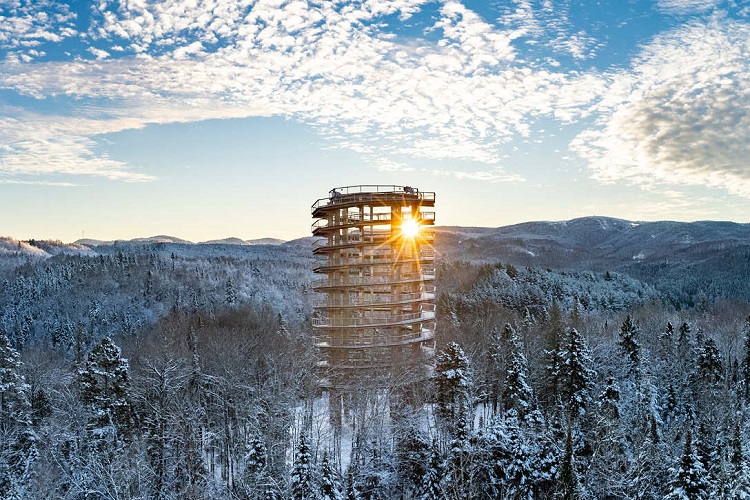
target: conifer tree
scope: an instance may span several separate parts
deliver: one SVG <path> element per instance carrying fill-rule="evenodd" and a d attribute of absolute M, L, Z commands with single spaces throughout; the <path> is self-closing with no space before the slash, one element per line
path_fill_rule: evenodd
<path fill-rule="evenodd" d="M 618 343 L 627 359 L 627 366 L 628 374 L 636 379 L 639 377 L 641 360 L 640 345 L 637 338 L 639 332 L 629 314 L 622 325 L 620 331 L 620 339 Z"/>
<path fill-rule="evenodd" d="M 449 434 L 464 412 L 469 409 L 469 391 L 471 387 L 471 377 L 468 359 L 459 345 L 452 341 L 438 355 L 436 360 L 435 377 L 437 396 L 436 416 L 441 419 L 446 426 Z"/>
<path fill-rule="evenodd" d="M 562 380 L 564 401 L 567 406 L 568 413 L 574 420 L 586 413 L 589 402 L 591 398 L 590 391 L 593 386 L 595 373 L 591 367 L 593 363 L 588 348 L 582 335 L 575 329 L 571 328 L 568 333 L 568 343 L 567 348 L 563 353 L 563 361 L 562 365 L 563 375 Z"/>
<path fill-rule="evenodd" d="M 466 412 L 460 412 L 453 431 L 447 459 L 446 476 L 446 483 L 445 488 L 451 498 L 464 498 L 469 496 L 468 492 L 469 488 L 469 475 L 472 468 L 471 459 L 471 451 Z"/>
<path fill-rule="evenodd" d="M 600 414 L 610 422 L 619 420 L 620 416 L 620 392 L 612 375 L 610 374 L 606 383 L 607 384 L 599 399 L 599 408 Z"/>
<path fill-rule="evenodd" d="M 300 440 L 291 475 L 291 493 L 290 498 L 294 500 L 310 500 L 315 499 L 314 487 L 312 477 L 312 459 L 308 445 L 307 445 L 304 433 L 300 435 Z"/>
<path fill-rule="evenodd" d="M 669 486 L 669 490 L 664 499 L 677 500 L 692 500 L 709 498 L 710 489 L 710 485 L 707 478 L 707 473 L 697 451 L 690 429 L 688 429 L 685 436 L 685 442 L 682 455 L 676 469 L 670 469 L 672 476 Z"/>
<path fill-rule="evenodd" d="M 350 464 L 347 470 L 345 485 L 344 500 L 359 500 L 360 498 L 358 489 L 356 484 L 354 467 Z"/>
<path fill-rule="evenodd" d="M 562 359 L 561 353 L 564 349 L 563 345 L 564 341 L 564 327 L 562 318 L 562 314 L 556 302 L 553 302 L 543 332 L 543 346 L 544 382 L 541 393 L 542 399 L 550 408 L 557 403 L 559 394 L 559 387 Z"/>
<path fill-rule="evenodd" d="M 11 347 L 9 340 L 5 335 L 0 335 L 0 430 L 6 432 L 19 426 L 25 426 L 30 423 L 29 387 L 20 371 L 21 365 L 19 353 Z"/>
<path fill-rule="evenodd" d="M 0 334 L 0 438 L 0 494 L 0 498 L 25 498 L 28 492 L 31 468 L 37 456 L 36 438 L 31 429 L 30 404 L 28 397 L 29 388 L 20 372 L 21 365 L 19 353 L 12 348 L 6 335 Z"/>
<path fill-rule="evenodd" d="M 671 322 L 668 321 L 664 331 L 659 334 L 659 341 L 658 352 L 662 361 L 670 362 L 669 361 L 674 352 L 673 346 L 674 332 L 674 328 Z"/>
<path fill-rule="evenodd" d="M 576 471 L 572 433 L 572 429 L 568 427 L 566 436 L 564 453 L 560 466 L 560 470 L 557 479 L 557 487 L 555 497 L 564 500 L 575 500 L 580 498 L 580 485 L 578 475 Z"/>
<path fill-rule="evenodd" d="M 235 305 L 237 301 L 237 297 L 236 288 L 233 280 L 231 276 L 227 280 L 225 290 L 225 298 L 227 305 L 231 306 Z"/>
<path fill-rule="evenodd" d="M 697 374 L 700 380 L 708 384 L 716 384 L 724 380 L 724 370 L 722 358 L 718 348 L 713 339 L 709 337 L 705 337 L 702 345 L 698 347 L 697 366 Z"/>
<path fill-rule="evenodd" d="M 520 419 L 524 420 L 536 410 L 536 404 L 534 394 L 528 382 L 528 366 L 518 336 L 510 324 L 506 324 L 503 337 L 507 353 L 507 360 L 505 368 L 505 380 L 503 396 L 503 407 L 505 411 L 514 410 Z"/>
<path fill-rule="evenodd" d="M 330 463 L 327 452 L 325 452 L 322 459 L 321 468 L 320 490 L 320 494 L 319 496 L 320 500 L 341 500 L 341 493 L 336 483 L 337 483 L 335 475 Z"/>
<path fill-rule="evenodd" d="M 429 463 L 422 480 L 420 487 L 420 493 L 418 498 L 421 500 L 440 500 L 444 498 L 441 485 L 443 477 L 443 473 L 442 460 L 437 445 L 437 443 L 433 442 Z"/>
<path fill-rule="evenodd" d="M 105 337 L 96 345 L 88 355 L 85 365 L 78 373 L 81 400 L 91 406 L 93 414 L 89 421 L 89 429 L 94 437 L 101 438 L 108 434 L 113 434 L 115 439 L 128 435 L 132 429 L 133 419 L 131 405 L 129 399 L 130 381 L 128 373 L 128 361 L 121 357 L 121 350 L 110 338 Z"/>
<path fill-rule="evenodd" d="M 743 356 L 741 364 L 741 370 L 744 389 L 744 398 L 746 402 L 750 402 L 750 316 L 748 316 L 745 321 L 743 332 Z"/>

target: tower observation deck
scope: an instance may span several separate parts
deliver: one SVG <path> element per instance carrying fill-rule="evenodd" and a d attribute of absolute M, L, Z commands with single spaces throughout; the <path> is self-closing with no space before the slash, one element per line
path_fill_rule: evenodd
<path fill-rule="evenodd" d="M 328 197 L 317 200 L 312 206 L 312 234 L 322 238 L 313 245 L 313 254 L 319 258 L 313 271 L 322 276 L 314 281 L 313 289 L 321 295 L 316 301 L 313 323 L 315 330 L 315 343 L 321 353 L 318 363 L 321 387 L 336 390 L 347 390 L 365 382 L 374 384 L 411 382 L 425 378 L 424 363 L 432 352 L 435 324 L 435 275 L 433 241 L 434 212 L 424 210 L 434 207 L 435 194 L 407 186 L 362 185 L 333 188 Z"/>

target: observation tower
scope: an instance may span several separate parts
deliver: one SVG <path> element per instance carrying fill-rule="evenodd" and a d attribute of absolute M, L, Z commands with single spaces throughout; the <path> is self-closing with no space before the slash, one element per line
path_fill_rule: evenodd
<path fill-rule="evenodd" d="M 319 349 L 319 386 L 334 391 L 347 391 L 364 386 L 401 385 L 424 379 L 427 374 L 424 366 L 431 356 L 434 345 L 435 315 L 435 275 L 433 241 L 434 211 L 424 211 L 435 206 L 435 192 L 422 192 L 410 186 L 362 185 L 333 188 L 327 197 L 317 200 L 312 206 L 312 234 L 322 238 L 313 245 L 313 254 L 319 258 L 313 271 L 324 276 L 314 282 L 313 289 L 321 294 L 315 305 L 313 324 L 315 331 L 315 344 Z"/>

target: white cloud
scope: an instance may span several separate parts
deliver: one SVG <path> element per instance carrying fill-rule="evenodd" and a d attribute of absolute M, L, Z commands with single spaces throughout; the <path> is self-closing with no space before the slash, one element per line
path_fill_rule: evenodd
<path fill-rule="evenodd" d="M 43 52 L 28 49 L 38 46 L 45 42 L 60 42 L 65 39 L 73 37 L 78 34 L 74 24 L 75 17 L 67 5 L 49 0 L 37 0 L 30 2 L 20 2 L 12 0 L 0 0 L 0 52 L 11 50 L 17 51 L 19 58 L 28 62 L 45 54 Z"/>
<path fill-rule="evenodd" d="M 500 159 L 498 149 L 514 137 L 528 135 L 534 120 L 543 114 L 571 121 L 603 90 L 603 82 L 595 74 L 572 74 L 534 69 L 516 61 L 511 42 L 518 32 L 499 30 L 459 3 L 451 0 L 442 5 L 439 27 L 444 35 L 439 41 L 390 39 L 372 21 L 385 14 L 409 17 L 426 1 L 376 0 L 342 4 L 276 0 L 148 3 L 136 1 L 115 4 L 102 0 L 101 14 L 88 32 L 98 46 L 106 48 L 109 59 L 26 64 L 16 57 L 0 63 L 0 87 L 42 99 L 51 95 L 66 95 L 84 102 L 95 98 L 97 108 L 82 106 L 74 117 L 24 116 L 24 133 L 34 138 L 26 142 L 9 123 L 0 124 L 0 140 L 11 146 L 0 154 L 0 170 L 16 172 L 65 172 L 141 181 L 150 178 L 115 160 L 95 155 L 95 135 L 158 123 L 181 122 L 211 118 L 283 115 L 305 121 L 330 137 L 345 137 L 341 144 L 356 150 L 427 158 L 471 160 L 496 165 Z M 117 49 L 126 42 L 139 56 L 123 56 Z"/>
<path fill-rule="evenodd" d="M 434 175 L 443 176 L 451 176 L 460 179 L 468 179 L 478 181 L 494 183 L 500 182 L 511 183 L 518 183 L 525 182 L 525 179 L 519 175 L 506 173 L 502 168 L 498 167 L 490 170 L 469 171 L 457 170 L 439 170 L 433 171 Z"/>
<path fill-rule="evenodd" d="M 594 178 L 604 182 L 624 181 L 639 185 L 678 184 L 706 186 L 725 189 L 731 193 L 750 197 L 750 159 L 748 147 L 750 141 L 750 25 L 738 22 L 720 21 L 715 19 L 707 24 L 692 24 L 657 38 L 645 48 L 631 69 L 612 75 L 611 84 L 598 109 L 600 116 L 595 126 L 577 136 L 571 145 L 574 151 L 587 160 Z"/>
<path fill-rule="evenodd" d="M 97 60 L 100 60 L 108 58 L 110 56 L 109 52 L 93 47 L 88 47 L 88 51 L 95 56 Z"/>
<path fill-rule="evenodd" d="M 663 11 L 676 14 L 688 14 L 699 13 L 709 11 L 724 3 L 724 0 L 658 0 L 658 8 Z"/>

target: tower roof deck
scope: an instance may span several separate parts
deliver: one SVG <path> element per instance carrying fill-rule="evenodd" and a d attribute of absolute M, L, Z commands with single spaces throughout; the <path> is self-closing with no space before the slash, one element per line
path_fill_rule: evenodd
<path fill-rule="evenodd" d="M 346 207 L 352 207 L 367 204 L 372 204 L 377 206 L 406 205 L 413 203 L 430 207 L 435 205 L 435 192 L 421 192 L 417 189 L 409 186 L 383 185 L 360 185 L 333 188 L 329 193 L 329 197 L 319 199 L 312 205 L 311 210 L 313 217 L 322 217 L 329 211 L 333 209 L 337 210 Z"/>

